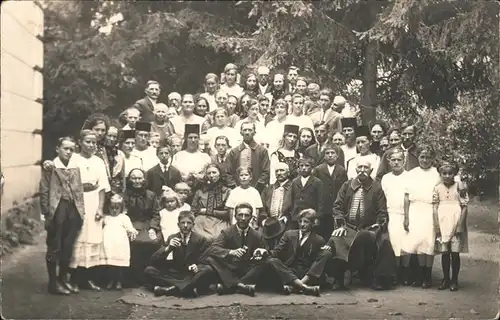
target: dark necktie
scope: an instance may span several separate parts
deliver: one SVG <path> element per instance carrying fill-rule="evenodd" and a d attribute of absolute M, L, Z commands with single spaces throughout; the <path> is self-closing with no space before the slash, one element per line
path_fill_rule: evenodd
<path fill-rule="evenodd" d="M 247 235 L 245 231 L 241 231 L 241 247 L 242 247 L 246 246 L 247 240 L 246 242 Z"/>

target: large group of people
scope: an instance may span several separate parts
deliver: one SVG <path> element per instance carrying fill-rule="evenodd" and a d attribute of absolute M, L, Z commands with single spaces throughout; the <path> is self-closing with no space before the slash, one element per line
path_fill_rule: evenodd
<path fill-rule="evenodd" d="M 458 165 L 452 161 L 438 161 L 434 150 L 428 145 L 416 145 L 417 126 L 409 124 L 390 129 L 380 122 L 361 126 L 359 107 L 300 76 L 300 70 L 292 65 L 287 73 L 275 71 L 271 77 L 269 68 L 261 65 L 254 74 L 240 75 L 235 64 L 229 63 L 220 77 L 213 73 L 206 74 L 202 94 L 169 93 L 166 103 L 158 101 L 161 91 L 159 82 L 148 81 L 144 96 L 114 119 L 102 114 L 93 114 L 86 120 L 78 138 L 61 137 L 57 143 L 55 159 L 44 161 L 40 191 L 41 206 L 47 232 L 47 264 L 50 293 L 65 295 L 76 293 L 82 288 L 99 291 L 102 283 L 109 289 L 144 286 L 157 296 L 174 295 L 194 297 L 212 292 L 223 294 L 238 292 L 252 296 L 258 287 L 286 294 L 299 293 L 316 296 L 324 289 L 347 290 L 353 278 L 377 290 L 391 289 L 396 284 L 430 288 L 434 256 L 441 253 L 443 278 L 437 289 L 457 291 L 461 252 L 467 252 L 467 186 L 460 178 Z"/>

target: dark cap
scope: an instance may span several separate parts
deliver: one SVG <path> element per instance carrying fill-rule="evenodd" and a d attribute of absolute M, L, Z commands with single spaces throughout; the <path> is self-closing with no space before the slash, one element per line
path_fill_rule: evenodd
<path fill-rule="evenodd" d="M 198 124 L 185 124 L 185 136 L 189 135 L 187 134 L 195 133 L 199 135 L 200 133 L 200 125 Z"/>
<path fill-rule="evenodd" d="M 145 122 L 137 122 L 135 126 L 136 131 L 143 131 L 150 132 L 151 128 L 151 123 Z"/>
<path fill-rule="evenodd" d="M 121 138 L 124 140 L 131 138 L 134 138 L 135 140 L 135 130 L 122 130 L 121 133 Z"/>
<path fill-rule="evenodd" d="M 371 136 L 371 134 L 368 126 L 363 125 L 355 128 L 355 133 L 356 137 L 358 137 L 365 136 L 370 138 Z"/>
<path fill-rule="evenodd" d="M 355 118 L 343 118 L 342 117 L 341 122 L 343 128 L 348 127 L 356 128 L 357 126 L 357 119 Z"/>
<path fill-rule="evenodd" d="M 297 135 L 298 137 L 299 133 L 299 126 L 295 125 L 286 124 L 284 127 L 284 134 L 292 133 Z"/>

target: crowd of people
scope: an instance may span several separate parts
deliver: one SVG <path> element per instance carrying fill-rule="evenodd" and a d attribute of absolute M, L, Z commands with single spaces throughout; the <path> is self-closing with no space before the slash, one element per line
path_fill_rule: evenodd
<path fill-rule="evenodd" d="M 369 126 L 361 125 L 359 108 L 341 96 L 333 97 L 330 91 L 299 76 L 299 69 L 292 66 L 287 73 L 275 71 L 271 77 L 269 68 L 263 66 L 245 76 L 239 75 L 237 66 L 229 63 L 220 77 L 213 73 L 206 74 L 203 93 L 194 95 L 171 92 L 165 104 L 157 100 L 162 89 L 157 81 L 148 81 L 144 96 L 115 119 L 102 114 L 93 114 L 86 120 L 78 138 L 62 137 L 58 140 L 55 159 L 44 161 L 40 192 L 41 206 L 47 232 L 47 264 L 50 293 L 66 295 L 79 292 L 79 287 L 101 291 L 101 282 L 109 289 L 144 286 L 157 295 L 197 296 L 215 291 L 219 294 L 238 292 L 253 296 L 257 286 L 285 294 L 298 293 L 319 296 L 320 289 L 347 290 L 356 277 L 364 285 L 380 290 L 393 288 L 395 284 L 431 287 L 431 273 L 435 255 L 441 254 L 443 279 L 437 289 L 457 291 L 461 252 L 467 252 L 467 186 L 460 178 L 458 166 L 452 161 L 437 161 L 435 150 L 426 145 L 416 145 L 417 126 L 409 124 L 389 129 L 380 121 Z"/>

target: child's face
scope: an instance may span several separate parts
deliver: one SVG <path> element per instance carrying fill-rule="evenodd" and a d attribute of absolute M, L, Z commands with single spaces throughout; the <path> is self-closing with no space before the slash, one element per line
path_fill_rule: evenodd
<path fill-rule="evenodd" d="M 333 149 L 327 149 L 324 154 L 324 158 L 326 163 L 331 166 L 335 164 L 338 158 L 338 156 L 335 150 Z"/>
<path fill-rule="evenodd" d="M 61 144 L 61 146 L 57 147 L 56 150 L 60 159 L 64 161 L 69 161 L 69 160 L 74 152 L 76 145 L 74 142 L 68 140 L 64 140 Z"/>
<path fill-rule="evenodd" d="M 445 168 L 441 170 L 441 178 L 444 184 L 449 185 L 453 184 L 454 182 L 455 173 L 452 169 L 448 168 Z"/>
<path fill-rule="evenodd" d="M 178 188 L 174 190 L 177 193 L 182 204 L 184 204 L 189 195 L 189 190 L 182 188 Z"/>
<path fill-rule="evenodd" d="M 122 207 L 122 203 L 120 202 L 111 202 L 110 205 L 109 214 L 113 216 L 114 216 L 118 215 L 121 211 Z"/>
<path fill-rule="evenodd" d="M 178 226 L 181 233 L 185 235 L 189 234 L 193 228 L 194 224 L 192 220 L 186 217 L 184 218 L 183 218 L 178 222 Z"/>
<path fill-rule="evenodd" d="M 134 112 L 131 112 L 127 114 L 126 120 L 129 125 L 131 128 L 135 128 L 135 125 L 136 123 L 139 119 L 139 114 Z"/>
<path fill-rule="evenodd" d="M 262 114 L 266 114 L 269 110 L 269 101 L 267 100 L 263 100 L 259 102 L 259 107 L 261 115 Z"/>
<path fill-rule="evenodd" d="M 240 172 L 239 177 L 240 185 L 244 186 L 248 186 L 250 182 L 251 178 L 251 174 L 246 170 L 244 170 Z"/>
<path fill-rule="evenodd" d="M 432 165 L 433 159 L 432 155 L 428 152 L 421 152 L 419 156 L 418 157 L 419 166 L 423 169 L 427 169 L 431 167 Z"/>
<path fill-rule="evenodd" d="M 149 142 L 152 147 L 157 148 L 159 146 L 160 142 L 160 137 L 151 137 Z"/>
<path fill-rule="evenodd" d="M 312 170 L 312 167 L 310 163 L 308 162 L 301 162 L 299 165 L 299 171 L 302 177 L 305 177 L 309 176 Z"/>
<path fill-rule="evenodd" d="M 170 211 L 172 211 L 176 209 L 177 205 L 177 200 L 174 198 L 170 198 L 172 199 L 166 199 L 165 204 L 165 208 Z"/>
<path fill-rule="evenodd" d="M 167 164 L 170 159 L 170 152 L 168 148 L 166 147 L 162 147 L 157 151 L 157 155 L 159 159 L 162 164 Z"/>
<path fill-rule="evenodd" d="M 172 147 L 171 145 L 172 151 L 172 153 L 175 154 L 180 151 L 181 151 L 182 147 L 182 144 L 180 140 L 176 140 L 172 141 Z"/>

